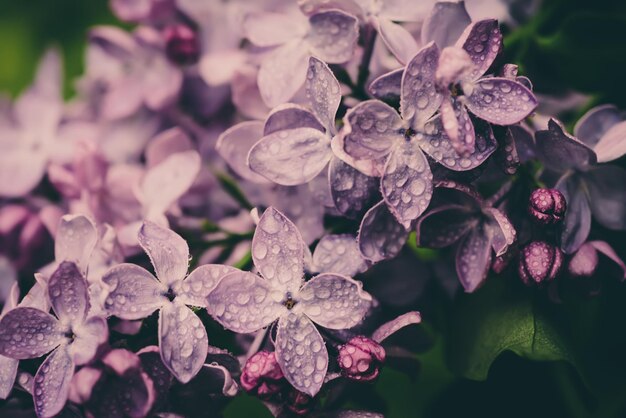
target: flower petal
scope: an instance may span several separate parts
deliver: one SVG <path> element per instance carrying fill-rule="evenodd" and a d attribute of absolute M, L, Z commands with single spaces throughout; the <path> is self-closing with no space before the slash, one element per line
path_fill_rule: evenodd
<path fill-rule="evenodd" d="M 0 322 L 0 355 L 21 360 L 40 357 L 49 352 L 60 344 L 64 339 L 63 333 L 58 321 L 51 315 L 38 309 L 27 307 L 18 307 L 6 313 Z"/>
<path fill-rule="evenodd" d="M 599 163 L 607 162 L 615 160 L 626 154 L 626 121 L 621 122 L 616 124 L 609 129 L 602 137 L 594 148 Z"/>
<path fill-rule="evenodd" d="M 401 83 L 404 72 L 404 68 L 400 68 L 382 75 L 372 81 L 368 89 L 371 95 L 377 99 L 388 102 L 394 102 L 400 100 L 401 90 Z"/>
<path fill-rule="evenodd" d="M 494 208 L 487 208 L 486 211 L 487 215 L 491 218 L 492 222 L 490 224 L 492 228 L 493 236 L 492 245 L 497 257 L 504 255 L 508 249 L 510 245 L 512 245 L 516 238 L 516 230 L 506 215 L 499 210 Z"/>
<path fill-rule="evenodd" d="M 334 203 L 337 210 L 347 217 L 355 219 L 360 218 L 371 204 L 380 199 L 379 194 L 379 179 L 364 174 L 337 158 L 332 158 L 329 167 L 329 174 L 330 192 Z"/>
<path fill-rule="evenodd" d="M 459 240 L 469 231 L 476 226 L 477 220 L 475 215 L 465 207 L 456 205 L 444 205 L 432 209 L 419 219 L 416 226 L 416 239 L 417 245 L 430 248 L 442 248 L 451 245 Z"/>
<path fill-rule="evenodd" d="M 458 99 L 448 94 L 448 98 L 444 99 L 441 105 L 440 112 L 442 125 L 453 147 L 459 155 L 464 155 L 469 154 L 474 152 L 475 142 L 475 132 L 474 127 L 464 104 Z"/>
<path fill-rule="evenodd" d="M 360 281 L 356 281 L 348 277 L 333 273 L 322 273 L 306 282 L 300 291 L 299 296 L 300 301 L 298 308 L 314 322 L 326 328 L 335 329 L 346 329 L 354 327 L 361 322 L 372 303 L 372 297 L 362 289 L 363 285 Z"/>
<path fill-rule="evenodd" d="M 55 257 L 57 262 L 68 261 L 75 262 L 79 267 L 82 272 L 86 271 L 89 261 L 98 239 L 98 235 L 95 224 L 88 217 L 81 215 L 64 215 L 59 222 L 55 239 Z"/>
<path fill-rule="evenodd" d="M 186 276 L 189 263 L 189 249 L 187 243 L 182 237 L 171 230 L 160 226 L 150 221 L 144 221 L 138 233 L 138 239 L 140 244 L 149 257 L 156 272 L 156 276 L 163 284 L 168 285 L 181 280 Z"/>
<path fill-rule="evenodd" d="M 604 165 L 595 168 L 585 173 L 584 177 L 587 187 L 589 195 L 589 202 L 594 218 L 601 224 L 609 229 L 622 230 L 626 230 L 626 171 L 620 167 L 608 165 Z M 578 193 L 583 194 L 583 190 L 579 190 Z"/>
<path fill-rule="evenodd" d="M 254 332 L 269 325 L 288 309 L 282 304 L 285 293 L 274 289 L 269 281 L 249 272 L 237 271 L 225 276 L 208 296 L 207 311 L 215 320 L 231 331 L 242 333 L 249 333 Z"/>
<path fill-rule="evenodd" d="M 191 151 L 194 147 L 188 135 L 179 127 L 173 127 L 161 132 L 152 138 L 145 151 L 146 166 L 152 167 L 160 163 L 166 159 L 171 155 L 180 152 Z"/>
<path fill-rule="evenodd" d="M 354 235 L 344 234 L 342 235 L 325 235 L 319 242 L 315 248 L 312 258 L 313 267 L 315 272 L 330 273 L 330 272 L 345 275 L 350 277 L 363 272 L 367 269 L 367 265 L 362 257 Z"/>
<path fill-rule="evenodd" d="M 399 253 L 407 238 L 408 234 L 406 230 L 396 219 L 391 213 L 383 200 L 370 209 L 363 217 L 358 233 L 357 240 L 361 252 L 364 258 L 373 262 L 377 262 L 395 257 Z"/>
<path fill-rule="evenodd" d="M 328 63 L 344 63 L 350 60 L 355 50 L 359 32 L 358 27 L 358 20 L 353 16 L 338 10 L 331 10 L 314 14 L 309 17 L 311 28 L 307 39 L 312 54 L 318 57 Z"/>
<path fill-rule="evenodd" d="M 176 295 L 176 300 L 187 305 L 206 307 L 207 301 L 207 297 L 217 284 L 222 277 L 237 270 L 236 268 L 224 265 L 210 264 L 199 266 L 194 270 L 181 282 L 176 283 L 174 287 L 174 291 Z"/>
<path fill-rule="evenodd" d="M 262 98 L 269 107 L 274 107 L 286 102 L 292 98 L 302 85 L 306 77 L 306 70 L 308 63 L 309 50 L 302 40 L 298 39 L 285 44 L 266 56 L 259 70 L 257 81 Z"/>
<path fill-rule="evenodd" d="M 262 176 L 250 170 L 247 164 L 247 156 L 251 148 L 259 139 L 263 137 L 263 123 L 259 121 L 249 121 L 240 123 L 228 129 L 219 136 L 216 145 L 216 149 L 219 154 L 229 165 L 232 170 L 244 179 L 256 183 L 267 183 L 268 181 Z"/>
<path fill-rule="evenodd" d="M 492 236 L 489 229 L 479 223 L 460 243 L 456 255 L 456 268 L 458 277 L 466 292 L 470 293 L 476 290 L 485 280 L 489 271 L 491 265 L 492 253 L 491 245 L 492 241 Z"/>
<path fill-rule="evenodd" d="M 18 367 L 19 362 L 18 360 L 3 356 L 0 356 L 0 399 L 6 399 L 9 395 L 14 385 Z"/>
<path fill-rule="evenodd" d="M 316 199 L 310 188 L 310 184 L 292 187 L 282 186 L 275 187 L 273 194 L 267 202 L 283 213 L 287 218 L 292 220 L 297 229 L 300 233 L 304 242 L 308 245 L 323 235 L 324 231 L 323 225 L 324 207 L 320 204 L 309 204 Z"/>
<path fill-rule="evenodd" d="M 341 91 L 339 83 L 327 64 L 315 57 L 310 57 L 305 84 L 306 95 L 312 108 L 314 113 L 322 121 L 328 133 L 335 130 L 335 116 L 341 101 Z"/>
<path fill-rule="evenodd" d="M 420 50 L 408 63 L 403 75 L 401 85 L 401 114 L 403 119 L 409 122 L 411 127 L 416 131 L 420 131 L 424 123 L 438 110 L 442 103 L 443 97 L 436 89 L 435 74 L 438 64 L 440 53 L 439 49 L 436 44 L 431 42 Z"/>
<path fill-rule="evenodd" d="M 41 365 L 35 375 L 33 386 L 33 395 L 34 405 L 37 416 L 43 418 L 52 417 L 61 411 L 67 400 L 70 388 L 71 381 L 75 370 L 75 365 L 67 351 L 65 346 L 61 346 L 51 353 Z"/>
<path fill-rule="evenodd" d="M 267 47 L 279 45 L 288 42 L 296 37 L 300 37 L 304 35 L 306 31 L 306 21 L 303 19 L 296 19 L 293 15 L 278 13 L 263 12 L 259 13 L 253 13 L 248 15 L 243 23 L 243 27 L 246 37 L 254 44 L 261 47 Z"/>
<path fill-rule="evenodd" d="M 238 386 L 230 371 L 226 367 L 214 362 L 209 364 L 204 364 L 201 373 L 204 380 L 203 387 L 212 393 L 229 397 L 235 396 L 238 392 L 239 387 Z"/>
<path fill-rule="evenodd" d="M 548 130 L 541 130 L 536 132 L 536 145 L 540 157 L 546 164 L 549 169 L 561 171 L 565 171 L 572 168 L 582 168 L 596 163 L 597 159 L 595 153 L 591 149 L 574 137 L 568 134 L 564 129 L 561 123 L 551 118 L 548 124 Z"/>
<path fill-rule="evenodd" d="M 105 301 L 105 307 L 109 314 L 114 315 L 122 319 L 133 320 L 144 318 L 148 316 L 153 312 L 161 307 L 168 299 L 163 295 L 167 292 L 167 287 L 161 283 L 149 272 L 141 267 L 131 264 L 125 263 L 113 267 L 104 275 L 102 279 L 105 284 L 109 286 L 110 292 Z"/>
<path fill-rule="evenodd" d="M 254 264 L 261 274 L 274 288 L 289 291 L 293 293 L 299 288 L 303 278 L 303 270 L 304 256 L 303 249 L 305 245 L 299 232 L 295 225 L 280 212 L 273 207 L 269 207 L 263 214 L 260 219 L 253 238 L 251 251 Z"/>
<path fill-rule="evenodd" d="M 318 118 L 310 111 L 299 105 L 291 103 L 285 103 L 274 108 L 267 117 L 263 129 L 263 133 L 259 138 L 266 136 L 279 131 L 308 127 L 324 132 L 325 128 Z"/>
<path fill-rule="evenodd" d="M 613 105 L 602 105 L 595 107 L 588 111 L 579 119 L 574 128 L 574 136 L 590 148 L 594 148 L 595 146 L 610 128 L 624 120 L 624 118 L 618 108 Z"/>
<path fill-rule="evenodd" d="M 476 67 L 467 78 L 474 81 L 486 73 L 500 51 L 502 46 L 502 35 L 499 29 L 497 20 L 493 19 L 487 19 L 472 23 L 466 28 L 456 43 L 464 49 L 470 56 Z"/>
<path fill-rule="evenodd" d="M 276 132 L 262 138 L 252 147 L 248 155 L 248 164 L 253 171 L 278 184 L 291 186 L 307 183 L 317 176 L 327 164 L 331 155 L 330 139 L 326 134 L 311 128 L 305 127 Z"/>
<path fill-rule="evenodd" d="M 418 45 L 412 34 L 406 29 L 404 27 L 385 18 L 378 18 L 378 30 L 381 38 L 387 47 L 400 63 L 406 63 L 418 52 Z"/>
<path fill-rule="evenodd" d="M 494 124 L 501 125 L 510 125 L 522 121 L 534 111 L 538 104 L 537 99 L 529 89 L 517 81 L 506 78 L 493 77 L 480 79 L 472 84 L 471 92 L 466 92 L 466 106 L 471 112 L 480 118 Z"/>
<path fill-rule="evenodd" d="M 567 204 L 567 209 L 560 238 L 562 250 L 568 254 L 575 252 L 586 240 L 589 234 L 591 227 L 591 210 L 587 196 L 582 192 L 582 186 L 579 179 L 574 175 L 562 180 L 555 186 L 565 197 Z"/>
<path fill-rule="evenodd" d="M 53 309 L 60 321 L 66 324 L 79 324 L 85 319 L 90 307 L 88 288 L 88 284 L 75 263 L 63 261 L 51 276 L 48 283 L 48 295 Z"/>
<path fill-rule="evenodd" d="M 200 370 L 205 361 L 208 351 L 208 339 L 206 331 L 202 322 L 191 309 L 181 303 L 175 302 L 166 304 L 160 311 L 159 320 L 159 346 L 163 362 L 177 379 L 183 383 L 189 382 Z"/>
<path fill-rule="evenodd" d="M 105 319 L 98 317 L 92 317 L 85 322 L 73 328 L 75 335 L 74 341 L 69 345 L 68 352 L 76 365 L 83 365 L 90 361 L 95 357 L 97 350 L 100 345 L 108 340 L 108 327 Z"/>
<path fill-rule="evenodd" d="M 405 314 L 401 315 L 394 319 L 384 324 L 375 330 L 372 335 L 372 339 L 380 343 L 401 329 L 409 325 L 421 323 L 421 317 L 420 313 L 416 311 L 412 311 Z"/>
<path fill-rule="evenodd" d="M 328 366 L 328 354 L 323 338 L 310 320 L 302 314 L 290 313 L 281 317 L 278 326 L 275 348 L 277 360 L 285 377 L 291 385 L 298 390 L 314 397 L 319 391 L 325 378 Z"/>
<path fill-rule="evenodd" d="M 433 7 L 427 19 L 425 20 L 421 30 L 421 39 L 423 43 L 428 43 L 434 41 L 440 49 L 453 45 L 461 35 L 466 27 L 471 23 L 471 19 L 465 8 L 465 5 L 461 2 L 437 2 Z"/>
<path fill-rule="evenodd" d="M 593 246 L 593 248 L 614 262 L 622 271 L 622 280 L 626 279 L 626 265 L 609 244 L 603 241 L 591 241 L 587 244 Z"/>
<path fill-rule="evenodd" d="M 426 158 L 415 141 L 409 141 L 401 144 L 394 149 L 387 160 L 384 173 L 381 179 L 381 192 L 391 212 L 404 227 L 408 229 L 412 221 L 422 214 L 429 205 L 433 190 L 432 181 L 433 176 Z"/>

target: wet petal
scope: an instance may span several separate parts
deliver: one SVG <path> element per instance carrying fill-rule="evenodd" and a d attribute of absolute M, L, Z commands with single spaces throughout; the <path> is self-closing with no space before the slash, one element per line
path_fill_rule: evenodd
<path fill-rule="evenodd" d="M 330 192 L 336 208 L 339 212 L 348 217 L 356 219 L 363 215 L 369 206 L 379 199 L 379 179 L 374 177 L 364 175 L 359 171 L 337 158 L 332 158 L 329 167 L 329 174 Z"/>
<path fill-rule="evenodd" d="M 141 267 L 132 264 L 124 263 L 111 268 L 102 278 L 103 282 L 110 287 L 110 292 L 105 301 L 105 307 L 109 314 L 114 315 L 122 319 L 133 320 L 144 318 L 148 316 L 153 312 L 161 307 L 168 299 L 163 295 L 167 292 L 167 287 L 161 283 L 149 272 Z"/>
<path fill-rule="evenodd" d="M 361 223 L 357 239 L 359 248 L 365 259 L 376 262 L 395 257 L 399 253 L 407 238 L 408 234 L 406 230 L 396 219 L 391 213 L 383 200 L 373 207 L 365 214 Z"/>
<path fill-rule="evenodd" d="M 19 361 L 5 356 L 0 356 L 0 399 L 6 399 L 9 395 L 14 385 L 15 379 L 16 378 Z"/>
<path fill-rule="evenodd" d="M 49 352 L 61 343 L 64 339 L 63 333 L 56 318 L 49 314 L 34 308 L 26 307 L 19 307 L 10 311 L 4 316 L 0 322 L 0 354 L 9 357 L 17 359 L 27 359 L 40 357 Z"/>
<path fill-rule="evenodd" d="M 459 155 L 463 155 L 473 153 L 475 145 L 475 131 L 472 122 L 466 109 L 461 101 L 454 97 L 449 96 L 441 104 L 440 112 L 442 125 L 453 147 Z"/>
<path fill-rule="evenodd" d="M 269 200 L 269 204 L 273 206 L 284 214 L 287 218 L 292 220 L 297 229 L 300 233 L 304 242 L 310 244 L 321 236 L 324 231 L 323 225 L 324 207 L 320 204 L 309 204 L 316 198 L 311 191 L 310 184 L 292 187 L 280 186 L 274 189 L 275 192 Z"/>
<path fill-rule="evenodd" d="M 98 317 L 92 317 L 85 322 L 73 328 L 75 339 L 69 346 L 68 351 L 76 365 L 82 365 L 92 360 L 96 354 L 97 350 L 100 345 L 108 340 L 108 327 L 105 319 Z"/>
<path fill-rule="evenodd" d="M 591 209 L 586 195 L 582 192 L 582 186 L 576 176 L 572 176 L 561 181 L 555 186 L 565 197 L 567 204 L 567 209 L 561 234 L 561 247 L 564 252 L 568 254 L 572 253 L 578 249 L 585 241 L 589 234 L 591 226 Z"/>
<path fill-rule="evenodd" d="M 37 416 L 45 418 L 54 416 L 61 411 L 67 401 L 72 377 L 73 377 L 75 366 L 65 347 L 61 346 L 48 356 L 39 368 L 34 378 L 33 391 L 33 398 L 35 409 Z"/>
<path fill-rule="evenodd" d="M 299 293 L 299 309 L 314 322 L 326 328 L 335 329 L 350 329 L 360 323 L 371 305 L 372 297 L 362 289 L 363 285 L 360 281 L 356 281 L 348 277 L 332 273 L 323 273 L 314 277 L 304 284 Z"/>
<path fill-rule="evenodd" d="M 618 108 L 613 105 L 603 105 L 595 107 L 588 111 L 579 119 L 574 128 L 574 136 L 590 148 L 593 148 L 610 128 L 624 120 L 624 118 Z"/>
<path fill-rule="evenodd" d="M 85 271 L 88 265 L 90 257 L 96 245 L 98 239 L 98 235 L 95 224 L 88 217 L 81 215 L 65 215 L 60 220 L 55 239 L 55 257 L 57 262 L 70 261 L 77 263 L 81 271 Z"/>
<path fill-rule="evenodd" d="M 396 147 L 389 157 L 381 181 L 381 192 L 391 212 L 404 227 L 408 229 L 412 221 L 424 212 L 429 205 L 433 190 L 432 181 L 432 174 L 427 160 L 415 141 L 407 141 Z"/>
<path fill-rule="evenodd" d="M 491 246 L 492 240 L 492 236 L 489 229 L 485 228 L 483 224 L 478 224 L 460 243 L 456 255 L 456 268 L 458 277 L 466 292 L 470 293 L 474 291 L 483 283 L 486 278 L 490 268 L 492 256 L 492 251 Z"/>
<path fill-rule="evenodd" d="M 274 108 L 267 117 L 263 130 L 263 134 L 258 138 L 280 131 L 306 127 L 315 129 L 324 132 L 325 128 L 317 117 L 310 111 L 299 105 L 291 103 L 285 103 Z"/>
<path fill-rule="evenodd" d="M 390 102 L 394 102 L 400 99 L 401 91 L 401 82 L 404 72 L 404 68 L 400 68 L 382 75 L 372 81 L 368 88 L 371 95 L 380 100 Z"/>
<path fill-rule="evenodd" d="M 471 19 L 466 10 L 463 2 L 437 2 L 433 7 L 427 19 L 425 20 L 421 30 L 421 39 L 423 43 L 434 41 L 440 49 L 453 45 L 461 35 L 466 27 L 471 23 Z"/>
<path fill-rule="evenodd" d="M 251 147 L 263 136 L 263 123 L 259 121 L 250 121 L 240 123 L 223 132 L 219 137 L 216 144 L 216 149 L 219 154 L 229 165 L 232 170 L 244 179 L 257 183 L 267 183 L 268 181 L 262 176 L 250 170 L 247 164 L 247 156 Z"/>
<path fill-rule="evenodd" d="M 208 295 L 215 287 L 221 278 L 227 274 L 238 270 L 233 267 L 223 265 L 211 264 L 199 266 L 194 270 L 181 282 L 177 283 L 174 289 L 177 298 L 176 300 L 188 305 L 206 307 Z"/>
<path fill-rule="evenodd" d="M 564 171 L 573 168 L 582 168 L 596 163 L 596 155 L 591 149 L 574 137 L 568 134 L 564 129 L 561 123 L 551 118 L 548 124 L 548 130 L 537 131 L 536 136 L 536 144 L 539 156 L 547 165 L 549 169 Z"/>
<path fill-rule="evenodd" d="M 378 29 L 381 38 L 387 47 L 400 63 L 406 63 L 418 52 L 418 45 L 412 34 L 402 26 L 387 19 L 383 18 L 379 18 L 378 21 L 379 26 Z"/>
<path fill-rule="evenodd" d="M 323 383 L 328 366 L 328 354 L 323 338 L 310 320 L 302 314 L 289 313 L 280 318 L 276 338 L 276 358 L 286 379 L 298 390 L 314 397 L 319 391 Z"/>
<path fill-rule="evenodd" d="M 208 296 L 207 311 L 215 320 L 231 331 L 242 333 L 251 333 L 267 326 L 277 319 L 280 315 L 288 310 L 282 303 L 286 293 L 273 289 L 269 281 L 249 272 L 237 271 L 225 276 Z"/>
<path fill-rule="evenodd" d="M 280 212 L 271 206 L 264 212 L 259 221 L 252 242 L 252 256 L 254 264 L 264 278 L 276 289 L 284 289 L 293 293 L 299 288 L 303 278 L 303 264 L 304 256 L 303 249 L 305 245 L 299 232 L 295 225 Z"/>
<path fill-rule="evenodd" d="M 472 84 L 471 92 L 465 90 L 466 105 L 471 112 L 480 118 L 497 125 L 510 125 L 521 121 L 531 114 L 537 106 L 538 101 L 530 90 L 517 81 L 506 78 L 498 78 L 494 77 L 479 80 Z"/>
<path fill-rule="evenodd" d="M 65 324 L 77 324 L 82 322 L 86 316 L 90 306 L 89 300 L 88 285 L 75 263 L 66 261 L 61 263 L 51 276 L 48 283 L 48 295 L 53 309 L 60 321 Z"/>
<path fill-rule="evenodd" d="M 440 52 L 436 44 L 430 43 L 420 50 L 410 61 L 407 65 L 403 75 L 401 89 L 401 114 L 403 119 L 409 122 L 412 128 L 417 131 L 421 130 L 423 124 L 427 120 L 438 110 L 442 102 L 442 95 L 436 90 L 435 79 L 435 73 L 437 69 Z"/>
<path fill-rule="evenodd" d="M 305 84 L 306 95 L 315 115 L 321 120 L 328 132 L 335 131 L 335 116 L 341 100 L 341 92 L 339 83 L 330 69 L 324 62 L 314 57 L 310 57 Z"/>
<path fill-rule="evenodd" d="M 150 221 L 144 221 L 138 234 L 138 239 L 140 244 L 149 257 L 156 272 L 156 276 L 163 284 L 168 285 L 181 280 L 186 276 L 189 262 L 189 249 L 185 240 L 173 231 L 162 227 Z"/>
<path fill-rule="evenodd" d="M 308 63 L 309 50 L 301 40 L 295 40 L 278 48 L 267 56 L 264 60 L 259 70 L 257 81 L 262 98 L 269 107 L 274 107 L 286 102 L 292 98 L 302 85 L 306 77 L 306 70 Z"/>
<path fill-rule="evenodd" d="M 462 47 L 470 56 L 476 67 L 471 73 L 468 78 L 471 80 L 475 80 L 486 73 L 500 51 L 502 44 L 502 35 L 499 29 L 497 20 L 493 19 L 488 19 L 475 22 L 466 28 L 458 40 L 456 44 Z"/>
<path fill-rule="evenodd" d="M 506 215 L 497 209 L 493 208 L 487 208 L 485 213 L 490 217 L 492 222 L 490 224 L 492 229 L 493 235 L 492 247 L 496 254 L 496 257 L 503 255 L 508 249 L 510 245 L 512 245 L 516 238 L 516 230 Z"/>
<path fill-rule="evenodd" d="M 260 174 L 274 182 L 283 185 L 296 185 L 306 183 L 310 181 L 319 174 L 329 161 L 331 154 L 330 139 L 326 134 L 314 129 L 305 127 L 276 132 L 262 138 L 252 147 L 248 156 L 248 164 L 253 171 Z"/>
<path fill-rule="evenodd" d="M 384 324 L 375 330 L 372 334 L 372 339 L 380 343 L 401 329 L 409 325 L 421 323 L 421 317 L 420 313 L 416 311 L 412 311 L 405 314 L 401 315 L 394 319 Z"/>
<path fill-rule="evenodd" d="M 607 162 L 615 160 L 626 154 L 626 121 L 623 121 L 610 128 L 602 137 L 594 148 L 599 163 Z"/>
<path fill-rule="evenodd" d="M 220 394 L 229 397 L 235 396 L 238 392 L 239 387 L 238 386 L 230 371 L 225 367 L 216 363 L 212 363 L 210 364 L 204 364 L 201 372 L 206 382 L 203 386 L 211 393 Z"/>
<path fill-rule="evenodd" d="M 316 272 L 331 273 L 329 272 L 345 275 L 350 277 L 363 272 L 367 269 L 367 265 L 361 255 L 354 235 L 344 234 L 342 235 L 327 235 L 322 238 L 316 246 L 312 257 L 313 267 Z"/>
<path fill-rule="evenodd" d="M 296 37 L 300 37 L 304 35 L 306 31 L 306 22 L 300 19 L 294 19 L 293 15 L 287 14 L 263 12 L 264 13 L 253 13 L 248 15 L 243 23 L 245 35 L 252 43 L 258 46 L 265 47 L 279 45 L 290 41 Z"/>
<path fill-rule="evenodd" d="M 451 205 L 444 205 L 431 210 L 418 220 L 416 228 L 416 241 L 418 246 L 422 246 L 430 248 L 442 248 L 451 245 L 459 240 L 469 231 L 476 226 L 477 220 L 476 215 L 463 206 Z"/>
<path fill-rule="evenodd" d="M 591 170 L 584 175 L 584 179 L 589 195 L 589 202 L 594 218 L 601 224 L 609 229 L 622 230 L 626 230 L 626 171 L 620 167 L 608 165 L 604 165 Z M 578 193 L 583 194 L 584 190 L 579 190 Z"/>
<path fill-rule="evenodd" d="M 318 57 L 328 63 L 343 63 L 349 61 L 353 54 L 358 37 L 358 20 L 353 16 L 338 10 L 330 10 L 312 15 L 309 19 L 311 27 L 308 37 L 308 43 L 312 54 Z"/>
<path fill-rule="evenodd" d="M 206 358 L 208 351 L 208 339 L 206 331 L 201 321 L 191 309 L 181 303 L 176 302 L 167 304 L 161 309 L 159 319 L 159 344 L 162 361 L 180 382 L 187 383 L 199 372 Z"/>

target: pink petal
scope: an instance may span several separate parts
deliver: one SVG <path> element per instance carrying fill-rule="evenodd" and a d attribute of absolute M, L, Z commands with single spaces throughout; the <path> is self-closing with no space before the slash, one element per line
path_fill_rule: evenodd
<path fill-rule="evenodd" d="M 101 344 L 105 343 L 108 339 L 108 328 L 106 319 L 98 317 L 92 317 L 83 323 L 73 328 L 75 339 L 68 347 L 68 352 L 76 365 L 82 365 L 87 363 L 95 357 L 97 350 Z"/>
<path fill-rule="evenodd" d="M 247 164 L 247 156 L 251 148 L 259 139 L 263 137 L 263 123 L 259 121 L 243 122 L 231 127 L 220 135 L 216 144 L 216 149 L 220 155 L 229 165 L 232 170 L 244 179 L 252 182 L 261 184 L 269 182 L 264 177 L 250 170 Z"/>
<path fill-rule="evenodd" d="M 138 237 L 139 243 L 150 258 L 155 270 L 157 278 L 166 285 L 170 285 L 185 278 L 189 263 L 189 249 L 185 240 L 173 231 L 167 228 L 163 228 L 152 222 L 145 220 L 139 232 Z"/>
<path fill-rule="evenodd" d="M 626 121 L 621 122 L 616 124 L 609 129 L 600 139 L 594 148 L 597 155 L 598 161 L 600 163 L 608 162 L 616 160 L 626 154 Z"/>
<path fill-rule="evenodd" d="M 405 64 L 417 53 L 418 49 L 417 43 L 412 34 L 402 26 L 387 19 L 383 18 L 378 18 L 378 30 L 381 38 L 387 47 L 400 63 Z"/>
<path fill-rule="evenodd" d="M 164 131 L 152 138 L 145 151 L 146 166 L 153 167 L 165 160 L 171 155 L 180 152 L 188 151 L 194 148 L 190 138 L 180 127 L 174 127 Z"/>
<path fill-rule="evenodd" d="M 440 49 L 453 45 L 461 35 L 464 29 L 471 23 L 471 19 L 466 10 L 463 2 L 437 2 L 433 7 L 427 19 L 425 20 L 421 30 L 421 39 L 423 43 L 434 41 Z"/>
<path fill-rule="evenodd" d="M 27 359 L 40 357 L 49 352 L 64 341 L 64 335 L 59 323 L 52 315 L 37 309 L 28 307 L 19 307 L 10 311 L 4 316 L 0 322 L 0 354 L 9 357 L 17 359 Z"/>
<path fill-rule="evenodd" d="M 80 215 L 64 215 L 59 222 L 55 239 L 55 257 L 57 262 L 69 261 L 77 264 L 82 272 L 86 271 L 91 256 L 98 240 L 98 234 L 94 222 L 86 216 Z"/>
<path fill-rule="evenodd" d="M 181 282 L 177 282 L 174 288 L 176 296 L 176 300 L 187 305 L 206 307 L 207 303 L 207 298 L 209 294 L 223 277 L 229 273 L 237 271 L 237 269 L 229 266 L 213 264 L 209 264 L 199 266 L 194 270 Z"/>
<path fill-rule="evenodd" d="M 61 346 L 50 354 L 39 368 L 34 378 L 33 395 L 35 410 L 38 417 L 47 418 L 52 417 L 59 413 L 66 403 L 69 393 L 71 381 L 75 370 L 75 365 L 67 351 L 65 346 Z"/>
<path fill-rule="evenodd" d="M 440 111 L 441 119 L 444 129 L 453 147 L 458 154 L 465 156 L 474 152 L 475 142 L 475 133 L 473 125 L 465 106 L 458 98 L 449 95 L 442 103 Z"/>
<path fill-rule="evenodd" d="M 296 38 L 303 37 L 306 33 L 307 26 L 305 20 L 296 18 L 291 14 L 286 14 L 265 12 L 249 14 L 243 23 L 244 32 L 246 37 L 254 44 L 258 46 L 265 47 L 280 45 L 288 42 Z"/>
<path fill-rule="evenodd" d="M 409 325 L 421 323 L 421 317 L 420 313 L 416 311 L 412 311 L 405 314 L 401 315 L 394 319 L 382 325 L 374 331 L 372 335 L 372 339 L 380 343 L 386 339 L 393 334 L 397 332 L 401 329 Z"/>
<path fill-rule="evenodd" d="M 259 70 L 258 77 L 258 85 L 262 98 L 269 107 L 273 107 L 286 102 L 292 98 L 302 85 L 306 77 L 306 70 L 308 63 L 309 50 L 304 42 L 300 40 L 294 40 L 276 49 L 276 50 L 266 56 Z"/>

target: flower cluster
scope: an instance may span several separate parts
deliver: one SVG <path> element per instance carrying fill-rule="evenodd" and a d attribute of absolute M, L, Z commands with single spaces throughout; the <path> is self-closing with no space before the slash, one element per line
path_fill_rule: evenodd
<path fill-rule="evenodd" d="M 469 294 L 484 285 L 492 272 L 544 291 L 556 304 L 564 287 L 599 282 L 598 269 L 609 266 L 626 279 L 626 265 L 609 243 L 597 238 L 604 229 L 626 231 L 626 171 L 613 162 L 626 154 L 626 116 L 610 104 L 589 109 L 569 134 L 557 117 L 542 110 L 530 80 L 518 74 L 518 66 L 502 62 L 503 37 L 498 20 L 486 9 L 457 2 L 270 0 L 259 1 L 111 0 L 117 18 L 135 25 L 131 32 L 114 27 L 95 27 L 89 34 L 85 73 L 76 83 L 77 96 L 67 103 L 61 97 L 61 56 L 51 48 L 42 59 L 31 87 L 0 111 L 0 294 L 4 308 L 0 320 L 0 398 L 12 398 L 20 390 L 32 394 L 32 405 L 7 403 L 2 414 L 33 408 L 39 418 L 66 412 L 91 417 L 197 416 L 208 409 L 217 412 L 242 390 L 262 400 L 275 416 L 380 417 L 377 412 L 347 410 L 319 399 L 345 387 L 375 381 L 387 364 L 413 374 L 417 349 L 410 343 L 423 318 L 418 311 L 428 279 L 454 297 L 460 285 Z"/>

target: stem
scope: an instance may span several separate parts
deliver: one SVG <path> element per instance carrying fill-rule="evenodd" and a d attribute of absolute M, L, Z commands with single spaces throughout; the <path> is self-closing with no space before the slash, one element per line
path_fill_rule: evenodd
<path fill-rule="evenodd" d="M 369 23 L 365 25 L 363 39 L 363 49 L 364 47 L 362 58 L 358 68 L 358 73 L 356 87 L 354 95 L 363 98 L 367 98 L 367 94 L 365 86 L 370 74 L 369 68 L 373 53 L 377 32 L 372 24 Z"/>

